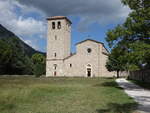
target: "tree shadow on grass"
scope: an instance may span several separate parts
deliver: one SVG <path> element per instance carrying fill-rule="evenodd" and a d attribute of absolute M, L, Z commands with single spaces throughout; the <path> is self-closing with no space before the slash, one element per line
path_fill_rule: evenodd
<path fill-rule="evenodd" d="M 97 109 L 96 112 L 99 113 L 133 113 L 137 108 L 137 103 L 135 102 L 131 103 L 122 104 L 112 103 L 108 104 L 106 109 Z"/>
<path fill-rule="evenodd" d="M 97 109 L 97 111 L 96 109 L 97 113 L 132 113 L 137 109 L 138 103 L 134 102 L 129 102 L 131 103 L 122 103 L 124 104 L 116 103 L 108 103 L 106 108 L 102 109 Z M 120 87 L 119 86 L 115 81 L 105 81 L 107 82 L 103 82 L 99 84 L 95 84 L 94 87 L 105 87 L 116 88 L 122 90 L 124 89 Z M 131 97 L 128 98 L 133 99 Z"/>
<path fill-rule="evenodd" d="M 114 87 L 120 89 L 124 89 L 120 87 L 119 86 L 115 81 L 111 81 L 109 82 L 104 82 L 100 84 L 95 84 L 94 87 Z"/>

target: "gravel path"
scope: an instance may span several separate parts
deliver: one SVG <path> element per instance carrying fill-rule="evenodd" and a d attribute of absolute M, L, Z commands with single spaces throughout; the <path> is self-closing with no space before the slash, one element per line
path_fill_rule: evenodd
<path fill-rule="evenodd" d="M 124 88 L 125 92 L 130 96 L 135 99 L 135 101 L 139 103 L 139 105 L 137 111 L 141 113 L 150 113 L 150 90 L 144 90 L 146 89 L 139 87 L 141 86 L 135 85 L 136 84 L 130 82 L 123 78 L 119 78 L 121 79 L 117 79 L 116 81 L 119 85 L 120 87 Z"/>

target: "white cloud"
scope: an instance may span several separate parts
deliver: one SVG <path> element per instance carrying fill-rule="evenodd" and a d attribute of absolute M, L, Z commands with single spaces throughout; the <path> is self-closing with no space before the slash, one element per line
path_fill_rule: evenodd
<path fill-rule="evenodd" d="M 91 24 L 96 22 L 97 23 L 101 25 L 104 25 L 112 23 L 118 23 L 126 18 L 130 11 L 128 7 L 124 7 L 121 3 L 120 0 L 108 0 L 110 1 L 102 0 L 74 0 L 76 1 L 70 0 L 0 0 L 0 23 L 20 37 L 25 41 L 28 40 L 27 42 L 31 45 L 37 48 L 39 48 L 34 45 L 38 45 L 36 40 L 41 40 L 45 37 L 47 33 L 46 32 L 47 26 L 44 20 L 47 16 L 53 16 L 58 15 L 71 16 L 80 17 L 80 21 L 78 25 L 79 30 L 84 30 L 88 28 Z M 37 19 L 37 17 L 33 15 L 27 16 L 25 16 L 31 13 L 35 13 L 39 15 L 40 19 Z M 29 42 L 30 39 L 30 43 Z"/>
<path fill-rule="evenodd" d="M 130 9 L 127 7 L 123 6 L 123 3 L 122 5 L 121 0 L 20 0 L 19 2 L 24 5 L 37 8 L 38 9 L 44 12 L 48 15 L 46 16 L 62 15 L 69 16 L 73 15 L 74 16 L 79 16 L 81 19 L 82 26 L 85 27 L 85 24 L 83 23 L 89 24 L 97 22 L 101 24 L 108 24 L 120 21 L 122 20 L 122 21 L 128 16 Z"/>
<path fill-rule="evenodd" d="M 45 27 L 42 21 L 39 21 L 34 19 L 30 17 L 26 19 L 24 19 L 24 18 L 20 16 L 16 21 L 15 19 L 16 22 L 14 23 L 16 23 L 14 27 L 17 26 L 17 28 L 19 29 L 15 30 L 18 35 L 21 35 L 30 36 L 37 33 L 38 34 L 45 33 L 46 28 Z"/>
<path fill-rule="evenodd" d="M 43 12 L 40 10 L 36 8 L 31 6 L 27 6 L 19 3 L 17 0 L 13 0 L 13 4 L 21 8 L 21 10 L 22 8 L 21 13 L 26 14 L 24 13 L 37 12 L 43 15 Z M 7 1 L 9 0 L 5 0 Z"/>
<path fill-rule="evenodd" d="M 25 19 L 24 15 L 25 13 L 29 13 L 30 12 L 35 11 L 34 8 L 29 9 L 31 10 L 26 11 L 28 10 L 24 10 L 28 8 L 24 5 L 22 5 L 15 1 L 9 0 L 1 0 L 0 3 L 0 23 L 20 37 L 22 37 L 23 40 L 27 40 L 27 38 L 29 43 L 29 40 L 33 42 L 29 44 L 32 46 L 33 48 L 33 46 L 37 48 L 35 45 L 34 40 L 37 40 L 37 38 L 46 37 L 46 25 L 43 21 L 35 19 L 36 18 L 30 17 L 26 17 Z M 20 9 L 22 11 L 20 16 L 15 10 L 16 8 Z M 39 35 L 40 37 L 37 36 Z"/>

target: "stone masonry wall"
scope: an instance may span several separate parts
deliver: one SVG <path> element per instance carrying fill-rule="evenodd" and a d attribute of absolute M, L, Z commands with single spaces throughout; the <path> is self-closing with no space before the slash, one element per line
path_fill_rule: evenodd
<path fill-rule="evenodd" d="M 142 81 L 147 82 L 149 82 L 150 84 L 150 70 L 141 70 L 137 71 L 134 71 L 130 72 L 129 77 L 129 79 Z"/>

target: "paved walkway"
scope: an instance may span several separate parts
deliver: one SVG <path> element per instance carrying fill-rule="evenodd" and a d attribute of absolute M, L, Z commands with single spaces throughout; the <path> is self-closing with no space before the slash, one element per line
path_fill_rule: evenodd
<path fill-rule="evenodd" d="M 137 85 L 134 85 L 136 84 L 130 82 L 123 78 L 119 78 L 121 79 L 117 79 L 116 81 L 119 85 L 120 87 L 124 88 L 125 92 L 130 96 L 135 99 L 135 101 L 139 103 L 138 109 L 137 110 L 141 113 L 150 113 L 150 90 L 146 90 L 142 88 Z"/>

